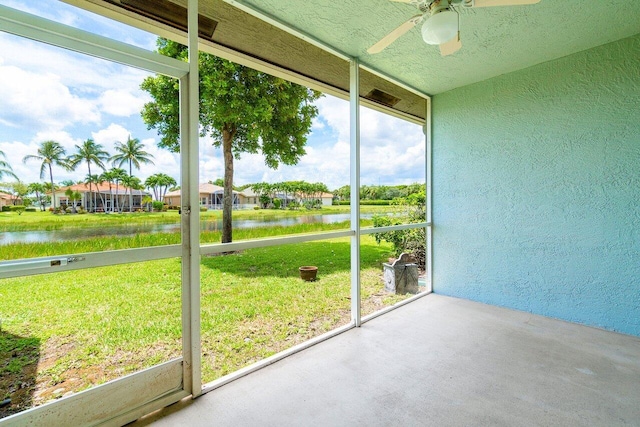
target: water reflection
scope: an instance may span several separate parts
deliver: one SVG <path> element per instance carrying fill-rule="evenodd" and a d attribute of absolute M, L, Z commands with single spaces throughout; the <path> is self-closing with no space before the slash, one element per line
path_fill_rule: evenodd
<path fill-rule="evenodd" d="M 76 240 L 104 236 L 132 236 L 145 233 L 174 233 L 180 231 L 180 223 L 171 224 L 138 224 L 103 227 L 94 227 L 39 231 L 4 232 L 0 234 L 0 245 L 14 243 L 35 243 Z M 318 214 L 292 217 L 253 220 L 249 219 L 233 220 L 233 229 L 252 228 L 271 226 L 290 226 L 298 224 L 304 224 L 323 223 L 327 224 L 348 221 L 350 214 Z M 222 229 L 222 219 L 201 221 L 201 231 L 217 231 Z M 372 214 L 362 214 L 361 218 L 371 218 Z"/>

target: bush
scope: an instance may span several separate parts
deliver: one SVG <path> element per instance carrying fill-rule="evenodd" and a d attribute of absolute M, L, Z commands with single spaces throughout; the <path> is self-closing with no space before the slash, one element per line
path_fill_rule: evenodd
<path fill-rule="evenodd" d="M 12 205 L 14 206 L 10 206 L 10 211 L 13 212 L 18 213 L 16 214 L 21 215 L 25 210 L 26 209 L 24 205 Z"/>
<path fill-rule="evenodd" d="M 205 212 L 209 209 L 205 206 L 200 206 L 200 212 Z"/>
<path fill-rule="evenodd" d="M 37 212 L 37 211 L 36 207 L 32 206 L 25 208 L 26 213 L 27 212 Z"/>
<path fill-rule="evenodd" d="M 296 201 L 291 201 L 287 206 L 288 209 L 291 210 L 295 210 L 299 209 L 301 205 Z"/>
<path fill-rule="evenodd" d="M 254 206 L 253 209 L 255 210 L 259 210 L 262 208 L 259 206 Z"/>
<path fill-rule="evenodd" d="M 161 201 L 153 201 L 152 204 L 153 210 L 157 212 L 163 211 L 165 206 L 163 202 Z"/>
<path fill-rule="evenodd" d="M 2 212 L 10 212 L 11 210 L 11 206 L 7 205 L 6 206 L 2 206 Z"/>
<path fill-rule="evenodd" d="M 390 205 L 392 201 L 388 200 L 360 200 L 360 204 L 363 205 Z"/>
<path fill-rule="evenodd" d="M 282 202 L 280 199 L 276 198 L 273 201 L 274 209 L 280 209 Z"/>
<path fill-rule="evenodd" d="M 418 265 L 424 268 L 426 260 L 426 239 L 425 228 L 415 228 L 417 229 L 402 230 L 373 234 L 377 242 L 386 241 L 393 244 L 395 256 L 397 257 L 403 252 L 411 254 L 416 258 Z M 394 200 L 394 204 L 400 205 L 403 209 L 401 217 L 407 219 L 408 223 L 419 223 L 425 221 L 425 200 L 424 193 L 421 194 L 414 194 L 404 199 Z M 403 223 L 399 218 L 386 216 L 374 216 L 373 221 L 374 227 L 379 227 L 395 225 L 399 225 Z"/>
<path fill-rule="evenodd" d="M 390 200 L 360 200 L 360 205 L 376 205 L 383 206 L 390 205 L 392 201 Z M 336 205 L 350 205 L 350 201 L 348 200 L 336 201 L 334 199 L 333 204 Z"/>

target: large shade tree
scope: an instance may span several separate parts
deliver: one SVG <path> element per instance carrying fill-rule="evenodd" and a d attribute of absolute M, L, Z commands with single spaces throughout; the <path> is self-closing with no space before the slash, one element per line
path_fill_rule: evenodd
<path fill-rule="evenodd" d="M 105 161 L 109 159 L 109 153 L 103 149 L 102 145 L 95 143 L 93 139 L 87 139 L 80 145 L 75 145 L 76 151 L 75 153 L 69 156 L 69 166 L 75 169 L 80 163 L 86 163 L 88 170 L 88 176 L 92 178 L 91 167 L 92 163 L 104 170 L 105 170 L 104 160 Z M 86 180 L 89 186 L 89 195 L 90 203 L 89 210 L 92 211 L 95 209 L 95 201 L 91 201 L 92 189 L 92 184 L 96 181 L 90 180 Z"/>
<path fill-rule="evenodd" d="M 132 170 L 134 165 L 138 169 L 140 169 L 141 164 L 155 164 L 152 160 L 154 156 L 143 149 L 145 148 L 138 138 L 133 138 L 133 140 L 129 134 L 127 141 L 123 142 L 116 142 L 114 148 L 117 153 L 113 156 L 110 159 L 115 167 L 123 167 L 121 166 L 128 163 L 129 171 L 129 176 L 132 176 Z M 130 191 L 129 198 L 129 207 L 130 213 L 133 209 L 132 194 Z"/>
<path fill-rule="evenodd" d="M 28 155 L 23 158 L 23 162 L 25 163 L 30 160 L 36 160 L 41 162 L 40 171 L 40 178 L 43 179 L 48 169 L 52 193 L 52 205 L 55 206 L 55 186 L 53 178 L 53 165 L 57 165 L 69 170 L 69 164 L 66 157 L 66 151 L 59 142 L 48 140 L 41 143 L 35 155 Z"/>
<path fill-rule="evenodd" d="M 267 167 L 276 169 L 280 163 L 291 165 L 296 164 L 305 153 L 306 136 L 318 111 L 313 103 L 321 94 L 298 85 L 205 53 L 199 53 L 200 93 L 200 129 L 202 135 L 211 135 L 215 146 L 222 148 L 224 164 L 223 226 L 222 243 L 232 242 L 233 160 L 239 158 L 242 153 L 263 153 Z M 179 153 L 179 88 L 177 80 L 160 75 L 145 78 L 141 88 L 152 95 L 153 101 L 144 105 L 142 116 L 149 128 L 157 129 L 162 137 L 158 145 Z M 188 56 L 187 48 L 175 42 L 160 38 L 157 43 L 159 53 L 186 61 Z"/>

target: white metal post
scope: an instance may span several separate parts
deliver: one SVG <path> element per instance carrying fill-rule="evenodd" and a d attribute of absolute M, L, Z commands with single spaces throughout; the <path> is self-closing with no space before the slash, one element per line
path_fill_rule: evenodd
<path fill-rule="evenodd" d="M 426 256 L 425 263 L 427 292 L 433 292 L 433 273 L 432 232 L 433 228 L 432 219 L 432 151 L 431 106 L 431 98 L 426 98 L 426 109 L 424 130 L 426 147 L 425 154 L 426 154 L 425 163 L 426 196 L 425 200 L 426 206 L 425 205 L 426 212 L 425 219 L 427 223 L 426 230 Z"/>
<path fill-rule="evenodd" d="M 350 221 L 352 234 L 351 243 L 351 317 L 356 327 L 361 325 L 361 294 L 360 271 L 360 207 L 359 203 L 360 189 L 360 138 L 359 83 L 359 61 L 353 58 L 350 63 L 350 215 L 351 213 Z"/>
<path fill-rule="evenodd" d="M 200 267 L 199 244 L 199 194 L 198 190 L 199 180 L 198 160 L 199 152 L 199 105 L 198 42 L 197 20 L 198 14 L 198 0 L 188 0 L 188 32 L 189 72 L 186 78 L 181 79 L 180 103 L 181 123 L 181 185 L 183 190 L 181 203 L 182 221 L 182 307 L 183 329 L 184 389 L 196 397 L 202 393 L 201 378 L 200 305 Z"/>

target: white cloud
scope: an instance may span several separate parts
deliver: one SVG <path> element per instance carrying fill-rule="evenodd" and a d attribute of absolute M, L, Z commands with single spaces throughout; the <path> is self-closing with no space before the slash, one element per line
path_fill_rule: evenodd
<path fill-rule="evenodd" d="M 135 94 L 129 91 L 108 89 L 99 97 L 98 104 L 103 112 L 116 116 L 127 117 L 135 114 L 139 114 L 144 104 L 150 100 L 150 98 L 141 92 Z"/>
<path fill-rule="evenodd" d="M 107 151 L 113 152 L 113 147 L 115 142 L 125 142 L 131 134 L 131 131 L 118 124 L 111 123 L 108 127 L 92 133 L 92 137 L 95 142 L 104 146 Z"/>
<path fill-rule="evenodd" d="M 0 114 L 5 122 L 11 123 L 16 126 L 26 126 L 38 128 L 62 129 L 75 122 L 86 123 L 97 123 L 100 119 L 100 113 L 92 102 L 71 93 L 68 87 L 62 84 L 58 76 L 48 73 L 39 73 L 28 71 L 12 66 L 0 65 L 0 97 L 3 101 L 0 105 Z"/>

